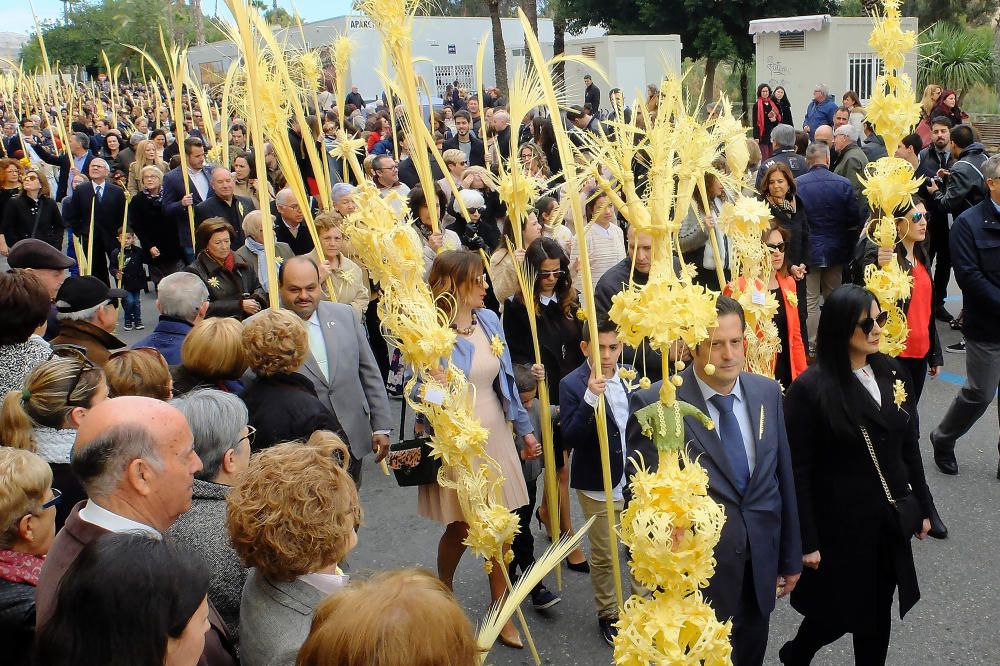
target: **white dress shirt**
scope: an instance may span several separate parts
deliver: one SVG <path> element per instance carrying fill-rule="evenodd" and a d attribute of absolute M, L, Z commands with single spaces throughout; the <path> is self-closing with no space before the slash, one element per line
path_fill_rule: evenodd
<path fill-rule="evenodd" d="M 607 380 L 604 396 L 606 407 L 611 413 L 618 427 L 621 441 L 621 446 L 623 469 L 626 461 L 626 426 L 629 413 L 629 399 L 616 368 L 615 374 Z M 623 491 L 626 481 L 626 475 L 623 471 L 622 477 L 612 490 L 613 501 L 620 501 L 624 500 Z M 593 408 L 596 409 L 600 398 L 588 388 L 584 395 L 584 401 Z M 606 494 L 602 491 L 590 491 L 580 490 L 584 495 L 593 500 L 602 502 L 606 500 Z"/>
<path fill-rule="evenodd" d="M 88 500 L 78 515 L 84 521 L 115 533 L 139 532 L 157 539 L 163 538 L 160 532 L 149 526 L 114 513 L 100 506 L 92 500 Z"/>
<path fill-rule="evenodd" d="M 733 407 L 733 411 L 736 418 L 742 435 L 744 447 L 747 457 L 750 476 L 754 472 L 756 460 L 755 440 L 748 405 L 744 397 L 741 383 L 738 379 L 731 393 L 735 399 Z M 721 414 L 710 399 L 716 395 L 721 395 L 705 383 L 695 372 L 694 374 L 696 381 L 707 406 L 709 417 L 718 425 Z"/>
<path fill-rule="evenodd" d="M 881 407 L 881 393 L 876 379 L 875 379 L 873 371 L 870 365 L 866 364 L 865 366 L 853 372 L 863 386 L 877 404 Z"/>
<path fill-rule="evenodd" d="M 192 183 L 203 201 L 208 198 L 208 194 L 210 189 L 210 184 L 204 170 L 193 170 L 189 169 L 189 172 Z"/>
<path fill-rule="evenodd" d="M 311 573 L 298 576 L 298 580 L 308 584 L 320 591 L 328 595 L 333 593 L 347 586 L 349 582 L 349 575 L 344 575 L 338 566 L 336 574 L 320 573 Z"/>

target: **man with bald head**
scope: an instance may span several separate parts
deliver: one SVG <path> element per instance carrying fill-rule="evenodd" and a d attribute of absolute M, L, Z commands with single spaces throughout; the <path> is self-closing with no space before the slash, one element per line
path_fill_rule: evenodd
<path fill-rule="evenodd" d="M 167 403 L 150 398 L 130 396 L 108 400 L 91 409 L 78 431 L 72 454 L 72 470 L 90 498 L 76 505 L 50 548 L 36 588 L 36 624 L 39 629 L 53 616 L 60 581 L 83 548 L 106 533 L 138 532 L 159 540 L 176 519 L 190 509 L 195 472 L 202 470 L 202 463 L 194 449 L 193 435 L 182 413 Z M 225 626 L 214 609 L 210 609 L 211 629 L 206 633 L 205 651 L 200 664 L 236 664 Z"/>
<path fill-rule="evenodd" d="M 821 125 L 820 127 L 816 128 L 814 142 L 824 144 L 831 148 L 833 147 L 833 135 L 834 131 L 832 127 L 828 125 Z"/>
<path fill-rule="evenodd" d="M 296 257 L 283 263 L 278 271 L 279 291 L 282 307 L 295 313 L 305 322 L 308 331 L 310 352 L 299 372 L 312 381 L 318 397 L 333 411 L 348 437 L 351 456 L 349 471 L 356 484 L 360 485 L 362 458 L 370 452 L 376 452 L 375 462 L 381 461 L 388 452 L 391 421 L 388 400 L 383 379 L 364 331 L 351 306 L 322 300 L 318 267 L 309 257 Z"/>
<path fill-rule="evenodd" d="M 275 205 L 278 214 L 274 227 L 276 241 L 286 243 L 297 256 L 307 254 L 314 249 L 314 243 L 307 227 L 304 223 L 304 213 L 301 208 L 290 188 L 284 188 L 275 195 Z"/>
<path fill-rule="evenodd" d="M 90 161 L 88 174 L 90 181 L 78 185 L 73 191 L 73 195 L 64 201 L 62 211 L 64 221 L 80 239 L 84 253 L 88 252 L 92 241 L 92 254 L 89 258 L 91 267 L 90 274 L 110 286 L 109 267 L 109 255 L 118 245 L 117 237 L 123 222 L 126 203 L 124 190 L 109 180 L 110 171 L 107 161 L 101 158 L 95 158 Z"/>
<path fill-rule="evenodd" d="M 241 226 L 247 214 L 255 209 L 252 199 L 234 194 L 235 180 L 233 173 L 227 169 L 219 167 L 211 171 L 210 184 L 214 196 L 208 198 L 195 206 L 196 225 L 207 219 L 218 217 L 225 219 L 233 228 L 236 232 L 236 238 L 231 245 L 235 249 L 240 247 L 246 240 Z"/>

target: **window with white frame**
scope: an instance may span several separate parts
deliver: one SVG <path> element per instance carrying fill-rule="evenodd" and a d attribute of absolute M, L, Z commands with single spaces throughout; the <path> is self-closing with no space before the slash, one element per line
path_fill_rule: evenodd
<path fill-rule="evenodd" d="M 883 60 L 873 53 L 847 53 L 848 73 L 848 89 L 857 92 L 862 104 L 866 104 L 871 97 L 873 92 L 876 78 L 884 72 L 884 65 Z"/>
<path fill-rule="evenodd" d="M 474 92 L 474 69 L 472 64 L 459 64 L 457 65 L 435 65 L 434 69 L 435 83 L 435 89 L 437 96 L 443 98 L 447 86 L 458 80 L 461 88 Z"/>

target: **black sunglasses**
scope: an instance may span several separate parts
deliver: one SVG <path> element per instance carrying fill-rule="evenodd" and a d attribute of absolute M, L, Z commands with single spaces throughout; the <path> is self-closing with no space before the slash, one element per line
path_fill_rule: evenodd
<path fill-rule="evenodd" d="M 870 334 L 873 329 L 875 324 L 877 323 L 880 329 L 884 327 L 887 321 L 889 315 L 888 311 L 882 311 L 876 318 L 868 317 L 862 320 L 857 324 L 858 326 L 866 336 Z"/>
<path fill-rule="evenodd" d="M 768 243 L 766 246 L 773 251 L 781 253 L 785 251 L 786 246 L 784 242 L 780 242 L 775 244 Z"/>
<path fill-rule="evenodd" d="M 51 490 L 53 497 L 47 501 L 42 504 L 42 510 L 58 505 L 61 501 L 62 496 L 62 492 L 58 489 L 53 487 Z"/>
<path fill-rule="evenodd" d="M 53 346 L 50 358 L 60 358 L 79 361 L 81 366 L 74 379 L 74 380 L 66 394 L 66 404 L 69 406 L 89 406 L 87 405 L 75 405 L 71 397 L 79 384 L 83 374 L 95 368 L 94 364 L 87 358 L 85 348 L 77 345 L 67 344 Z"/>

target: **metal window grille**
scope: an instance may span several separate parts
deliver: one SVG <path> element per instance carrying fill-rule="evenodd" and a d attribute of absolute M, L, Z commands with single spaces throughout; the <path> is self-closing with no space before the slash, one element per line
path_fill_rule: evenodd
<path fill-rule="evenodd" d="M 884 63 L 875 53 L 848 53 L 847 57 L 848 69 L 848 89 L 856 91 L 863 104 L 867 103 L 873 94 L 876 78 L 884 72 Z"/>
<path fill-rule="evenodd" d="M 474 89 L 474 68 L 472 64 L 461 64 L 457 65 L 435 65 L 434 70 L 436 95 L 439 97 L 443 97 L 447 87 L 458 79 L 460 87 L 473 91 Z"/>
<path fill-rule="evenodd" d="M 592 59 L 596 59 L 597 56 L 596 51 L 596 45 L 585 45 L 581 47 L 581 52 L 582 56 L 588 58 Z"/>
<path fill-rule="evenodd" d="M 805 49 L 805 31 L 788 31 L 788 32 L 779 32 L 779 49 Z"/>

